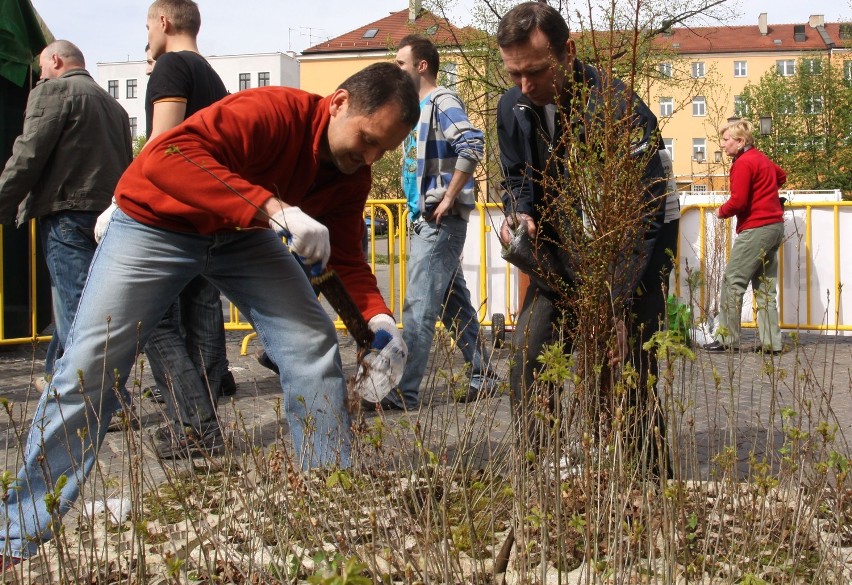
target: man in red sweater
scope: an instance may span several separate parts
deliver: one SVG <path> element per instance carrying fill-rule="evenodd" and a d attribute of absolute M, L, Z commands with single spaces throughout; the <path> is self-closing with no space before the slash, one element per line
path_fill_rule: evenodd
<path fill-rule="evenodd" d="M 6 528 L 0 535 L 0 547 L 8 557 L 25 558 L 37 553 L 38 544 L 52 537 L 53 519 L 69 510 L 93 464 L 110 418 L 121 400 L 113 388 L 121 388 L 150 332 L 188 282 L 201 274 L 227 295 L 252 322 L 267 353 L 280 367 L 280 378 L 295 455 L 303 468 L 350 465 L 350 420 L 345 401 L 345 384 L 334 325 L 319 303 L 295 254 L 307 265 L 330 265 L 340 276 L 382 346 L 373 348 L 405 365 L 406 347 L 361 251 L 364 206 L 371 183 L 371 164 L 401 143 L 419 117 L 419 99 L 411 79 L 393 63 L 379 63 L 354 74 L 326 99 L 293 88 L 267 87 L 243 91 L 222 100 L 155 138 L 129 167 L 116 188 L 117 212 L 98 247 L 62 360 L 35 413 L 15 488 L 6 493 Z M 45 495 L 56 494 L 59 509 L 47 510 Z M 281 242 L 281 235 L 289 236 L 293 253 Z"/>
<path fill-rule="evenodd" d="M 751 281 L 758 313 L 758 331 L 760 342 L 756 349 L 777 355 L 783 349 L 776 298 L 776 287 L 778 275 L 778 251 L 784 237 L 783 211 L 778 189 L 786 182 L 786 173 L 765 155 L 754 147 L 753 125 L 745 119 L 726 123 L 720 128 L 721 144 L 727 155 L 733 157 L 730 173 L 730 199 L 717 210 L 719 219 L 737 216 L 737 234 L 725 272 L 720 293 L 720 312 L 714 341 L 703 346 L 707 351 L 718 352 L 739 348 L 742 304 L 745 291 Z"/>

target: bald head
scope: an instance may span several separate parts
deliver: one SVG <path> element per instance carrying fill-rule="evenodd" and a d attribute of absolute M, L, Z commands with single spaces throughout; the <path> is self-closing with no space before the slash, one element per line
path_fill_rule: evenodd
<path fill-rule="evenodd" d="M 53 79 L 58 77 L 68 71 L 75 69 L 85 68 L 85 61 L 82 53 L 78 47 L 69 41 L 65 40 L 56 40 L 47 46 L 40 55 L 39 62 L 41 70 L 41 79 Z"/>

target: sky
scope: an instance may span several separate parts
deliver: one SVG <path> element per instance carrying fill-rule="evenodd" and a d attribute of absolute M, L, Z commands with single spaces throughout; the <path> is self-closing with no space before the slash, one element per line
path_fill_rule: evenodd
<path fill-rule="evenodd" d="M 301 51 L 308 47 L 358 28 L 407 7 L 407 0 L 198 0 L 202 15 L 202 26 L 198 41 L 201 52 L 206 55 L 222 55 L 287 51 Z M 143 49 L 147 41 L 145 22 L 150 0 L 30 0 L 56 38 L 69 39 L 81 48 L 91 70 L 94 63 L 144 59 Z M 810 14 L 824 14 L 827 21 L 852 21 L 852 0 L 772 0 L 730 0 L 726 5 L 731 17 L 727 24 L 757 24 L 759 12 L 767 12 L 771 23 L 805 23 Z M 451 22 L 458 25 L 471 24 L 470 10 L 477 0 L 452 0 Z M 720 23 L 701 21 L 696 26 L 706 26 Z"/>

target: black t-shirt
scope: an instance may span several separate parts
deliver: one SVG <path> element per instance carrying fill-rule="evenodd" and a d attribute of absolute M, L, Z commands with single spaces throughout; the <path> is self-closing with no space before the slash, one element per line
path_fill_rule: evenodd
<path fill-rule="evenodd" d="M 186 118 L 226 96 L 228 93 L 220 77 L 202 56 L 191 51 L 165 52 L 157 61 L 148 81 L 145 104 L 147 136 L 151 135 L 153 116 L 153 107 L 155 102 L 172 99 L 186 102 Z"/>

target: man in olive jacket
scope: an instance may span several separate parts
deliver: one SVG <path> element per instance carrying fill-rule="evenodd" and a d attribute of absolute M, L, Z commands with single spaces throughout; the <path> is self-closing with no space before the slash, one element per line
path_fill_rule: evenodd
<path fill-rule="evenodd" d="M 116 183 L 132 159 L 131 139 L 128 116 L 121 106 L 86 72 L 84 58 L 78 47 L 66 40 L 57 40 L 46 47 L 40 55 L 41 80 L 30 93 L 22 135 L 18 137 L 0 178 L 0 223 L 22 225 L 32 218 L 38 219 L 40 236 L 51 279 L 54 318 L 56 330 L 45 364 L 45 373 L 52 376 L 54 359 L 62 352 L 97 244 L 94 239 L 94 226 L 99 214 L 110 205 Z"/>

